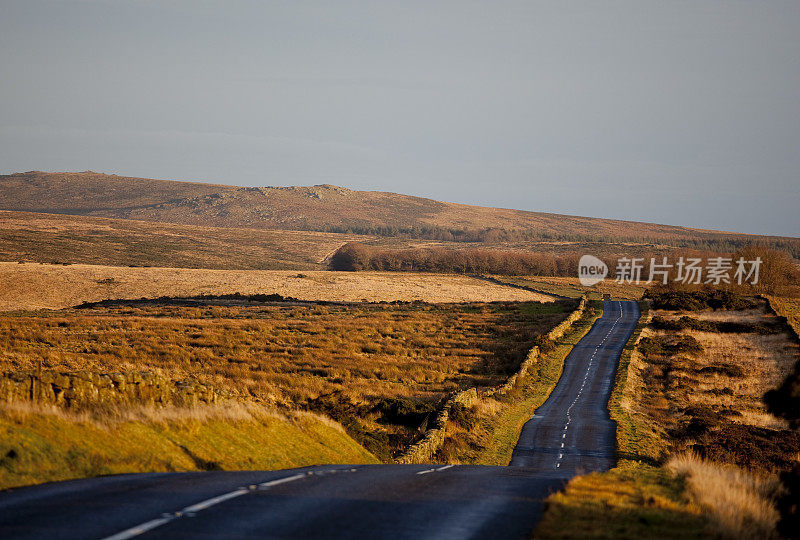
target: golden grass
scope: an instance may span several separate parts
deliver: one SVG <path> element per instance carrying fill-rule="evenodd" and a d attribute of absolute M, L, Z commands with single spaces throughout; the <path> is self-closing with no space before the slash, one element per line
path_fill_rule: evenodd
<path fill-rule="evenodd" d="M 653 316 L 649 310 L 643 314 L 636 329 L 624 351 L 620 362 L 613 392 L 609 404 L 612 419 L 617 422 L 617 436 L 618 450 L 622 458 L 628 460 L 643 460 L 653 463 L 661 461 L 667 453 L 669 447 L 666 426 L 652 421 L 649 415 L 650 410 L 645 404 L 644 399 L 649 389 L 643 377 L 643 373 L 647 366 L 644 357 L 635 345 L 642 337 L 646 337 L 649 331 L 647 325 Z"/>
<path fill-rule="evenodd" d="M 0 489 L 35 483 L 120 473 L 210 470 L 259 470 L 288 468 L 323 463 L 376 463 L 377 459 L 346 435 L 342 428 L 328 419 L 307 413 L 285 414 L 253 405 L 200 406 L 189 409 L 167 408 L 156 410 L 143 408 L 121 410 L 119 415 L 94 416 L 35 406 L 2 404 L 0 408 Z"/>
<path fill-rule="evenodd" d="M 719 537 L 737 539 L 764 539 L 778 537 L 775 530 L 779 515 L 774 505 L 774 498 L 781 485 L 775 476 L 758 475 L 730 465 L 724 465 L 702 459 L 692 453 L 684 453 L 672 457 L 666 465 L 667 469 L 681 477 L 685 477 L 693 499 L 711 519 L 713 531 Z"/>
<path fill-rule="evenodd" d="M 16 262 L 20 261 L 59 264 L 100 264 L 112 266 L 139 266 L 232 269 L 324 269 L 322 264 L 328 255 L 346 243 L 364 238 L 354 235 L 314 232 L 212 227 L 76 216 L 0 211 L 0 260 Z"/>
<path fill-rule="evenodd" d="M 213 303 L 191 307 L 149 302 L 136 304 L 45 312 L 16 312 L 0 316 L 0 371 L 35 371 L 40 365 L 46 370 L 77 372 L 153 371 L 173 380 L 194 379 L 239 399 L 254 400 L 287 409 L 304 408 L 327 414 L 346 424 L 349 433 L 385 459 L 403 450 L 417 435 L 416 429 L 447 393 L 471 386 L 495 386 L 516 369 L 536 339 L 563 319 L 571 306 L 560 303 L 533 304 L 521 303 L 434 305 L 228 305 Z"/>
<path fill-rule="evenodd" d="M 526 286 L 542 293 L 575 298 L 579 298 L 585 294 L 594 299 L 600 299 L 603 295 L 608 294 L 613 298 L 636 300 L 641 298 L 647 287 L 639 284 L 618 284 L 612 279 L 607 279 L 600 283 L 591 287 L 582 286 L 577 277 L 517 276 L 496 276 L 501 281 Z"/>
<path fill-rule="evenodd" d="M 0 311 L 23 309 L 57 309 L 105 299 L 137 299 L 142 297 L 177 296 L 191 296 L 203 294 L 266 294 L 275 293 L 300 299 L 346 302 L 410 301 L 443 302 L 496 301 L 553 301 L 552 297 L 459 275 L 366 272 L 219 270 L 172 268 L 135 268 L 87 265 L 68 265 L 24 264 L 0 262 Z"/>
<path fill-rule="evenodd" d="M 788 323 L 792 326 L 796 333 L 800 336 L 800 298 L 790 298 L 774 296 L 768 296 L 769 302 L 772 308 L 780 315 L 787 318 Z"/>
<path fill-rule="evenodd" d="M 700 406 L 736 411 L 736 416 L 730 416 L 733 421 L 749 425 L 778 429 L 786 428 L 786 422 L 767 413 L 762 398 L 765 392 L 778 386 L 791 371 L 800 356 L 800 347 L 785 334 L 723 333 L 684 330 L 679 333 L 695 338 L 704 349 L 700 354 L 680 359 L 673 365 L 672 377 L 685 377 L 686 384 L 679 384 L 667 391 L 666 399 L 672 404 Z M 697 312 L 692 315 L 698 319 L 705 320 L 770 324 L 775 317 L 758 310 L 740 311 Z M 733 376 L 718 372 L 702 372 L 715 366 L 733 367 L 742 374 Z M 654 313 L 665 318 L 676 318 L 680 316 L 670 312 L 658 311 Z M 648 330 L 646 335 L 664 336 L 675 333 Z"/>
<path fill-rule="evenodd" d="M 624 461 L 617 467 L 605 473 L 594 473 L 572 479 L 563 491 L 548 497 L 546 511 L 533 537 L 537 539 L 550 539 L 597 538 L 638 540 L 643 538 L 678 539 L 707 538 L 706 521 L 699 508 L 685 496 L 683 482 L 663 469 L 631 461 Z"/>

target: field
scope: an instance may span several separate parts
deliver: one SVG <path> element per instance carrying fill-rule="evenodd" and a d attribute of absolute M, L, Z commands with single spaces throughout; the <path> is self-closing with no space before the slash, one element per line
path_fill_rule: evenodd
<path fill-rule="evenodd" d="M 573 298 L 578 298 L 585 294 L 597 299 L 608 293 L 612 298 L 637 300 L 641 298 L 647 287 L 643 284 L 620 284 L 611 279 L 607 279 L 600 283 L 591 287 L 585 287 L 581 285 L 577 277 L 515 276 L 494 276 L 498 281 L 528 288 L 545 294 Z"/>
<path fill-rule="evenodd" d="M 417 428 L 434 414 L 447 393 L 468 387 L 497 385 L 513 372 L 539 337 L 566 317 L 573 303 L 509 303 L 434 305 L 378 305 L 262 304 L 207 300 L 190 306 L 167 301 L 123 302 L 104 307 L 43 312 L 15 312 L 0 316 L 0 371 L 32 372 L 40 368 L 60 372 L 108 372 L 153 371 L 173 380 L 192 379 L 213 387 L 238 400 L 251 400 L 284 410 L 301 409 L 323 413 L 342 423 L 351 435 L 384 460 L 399 453 L 418 436 Z"/>
<path fill-rule="evenodd" d="M 0 263 L 0 311 L 19 309 L 57 309 L 105 299 L 133 299 L 166 296 L 193 296 L 205 294 L 278 294 L 299 299 L 344 302 L 414 301 L 439 302 L 503 301 L 551 301 L 553 297 L 464 276 L 454 275 L 364 272 L 296 271 L 248 271 L 166 268 L 134 268 L 90 265 L 60 265 Z"/>
<path fill-rule="evenodd" d="M 779 493 L 776 473 L 792 468 L 800 452 L 800 436 L 782 420 L 768 413 L 762 399 L 765 391 L 777 387 L 800 358 L 798 346 L 784 322 L 766 309 L 765 303 L 751 300 L 749 309 L 687 312 L 656 310 L 642 323 L 624 354 L 610 406 L 613 418 L 618 422 L 619 465 L 607 473 L 578 477 L 569 483 L 564 493 L 551 497 L 548 511 L 538 531 L 542 538 L 574 537 L 583 535 L 634 538 L 645 536 L 759 538 L 774 537 L 778 514 L 774 504 Z M 565 532 L 567 522 L 577 533 Z"/>

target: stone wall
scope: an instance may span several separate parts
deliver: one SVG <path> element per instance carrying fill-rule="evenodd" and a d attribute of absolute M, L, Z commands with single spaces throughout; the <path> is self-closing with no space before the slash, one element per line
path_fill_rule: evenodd
<path fill-rule="evenodd" d="M 536 363 L 540 355 L 540 351 L 538 347 L 533 347 L 529 352 L 526 358 L 521 364 L 517 372 L 511 376 L 505 383 L 487 392 L 487 395 L 494 397 L 504 395 L 511 391 L 516 385 L 527 373 L 530 367 Z M 586 296 L 582 297 L 578 306 L 567 318 L 545 335 L 546 339 L 554 342 L 561 338 L 582 315 L 585 311 L 587 301 Z"/>
<path fill-rule="evenodd" d="M 454 403 L 460 403 L 467 407 L 472 405 L 480 399 L 476 388 L 470 388 L 454 395 L 448 400 L 437 418 L 435 427 L 428 430 L 422 440 L 411 446 L 405 454 L 395 461 L 400 464 L 412 464 L 429 463 L 445 442 L 447 425 L 450 409 Z M 518 370 L 503 384 L 486 392 L 486 396 L 492 397 L 504 395 L 514 388 L 518 381 L 526 375 L 529 368 L 538 360 L 540 352 L 538 347 L 533 347 L 530 351 Z M 554 341 L 561 338 L 583 314 L 586 308 L 587 300 L 585 296 L 580 299 L 578 307 L 561 323 L 552 329 L 545 337 L 549 340 Z"/>
<path fill-rule="evenodd" d="M 411 447 L 405 454 L 395 461 L 400 464 L 412 464 L 429 462 L 435 453 L 440 449 L 444 442 L 446 434 L 446 428 L 449 417 L 450 409 L 454 404 L 459 403 L 467 407 L 475 403 L 478 399 L 477 391 L 474 387 L 460 392 L 451 397 L 446 403 L 436 419 L 435 427 L 426 431 L 424 438 Z"/>
<path fill-rule="evenodd" d="M 125 404 L 192 406 L 201 403 L 216 403 L 221 397 L 214 389 L 195 381 L 173 381 L 149 372 L 106 373 L 84 372 L 62 373 L 51 371 L 43 371 L 39 373 L 23 372 L 13 372 L 0 374 L 0 402 L 25 402 L 55 405 L 71 409 L 84 409 L 102 405 Z"/>

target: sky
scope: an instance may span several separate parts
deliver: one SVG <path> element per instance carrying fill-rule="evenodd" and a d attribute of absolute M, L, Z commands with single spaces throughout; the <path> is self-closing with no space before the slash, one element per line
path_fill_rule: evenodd
<path fill-rule="evenodd" d="M 391 191 L 468 204 L 662 223 L 758 234 L 800 235 L 800 1 L 495 1 L 358 1 L 58 0 L 0 0 L 0 174 L 24 171 L 94 171 L 133 176 L 253 186 L 335 184 L 354 189 Z"/>

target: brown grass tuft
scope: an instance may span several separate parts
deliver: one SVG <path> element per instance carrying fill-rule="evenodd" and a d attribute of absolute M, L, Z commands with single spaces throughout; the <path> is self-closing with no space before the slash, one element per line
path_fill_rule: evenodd
<path fill-rule="evenodd" d="M 733 466 L 716 463 L 702 459 L 691 453 L 682 453 L 671 458 L 666 467 L 675 474 L 685 478 L 693 499 L 711 517 L 714 533 L 724 538 L 741 539 L 763 539 L 776 537 L 775 529 L 779 516 L 774 504 L 774 498 L 780 488 L 779 480 L 774 476 L 759 475 Z"/>

